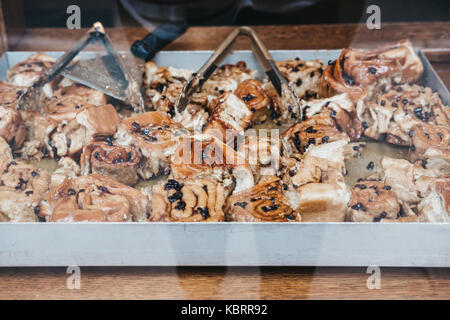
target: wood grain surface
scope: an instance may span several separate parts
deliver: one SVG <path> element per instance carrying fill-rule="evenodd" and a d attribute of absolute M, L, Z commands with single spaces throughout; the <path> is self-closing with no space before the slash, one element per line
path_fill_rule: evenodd
<path fill-rule="evenodd" d="M 450 268 L 381 268 L 381 289 L 368 289 L 366 283 L 369 276 L 364 268 L 176 268 L 81 268 L 81 290 L 69 290 L 66 286 L 68 275 L 64 268 L 0 268 L 0 299 L 228 299 L 450 299 Z M 411 39 L 416 47 L 423 49 L 448 87 L 450 86 L 450 22 L 434 22 L 432 23 L 382 24 L 382 30 L 369 30 L 363 25 L 258 26 L 254 28 L 269 49 L 334 49 L 349 46 L 367 48 L 405 38 Z M 27 30 L 17 46 L 9 49 L 26 51 L 65 50 L 86 30 L 40 29 Z M 168 46 L 167 50 L 213 50 L 230 31 L 233 27 L 198 27 L 189 29 L 184 35 Z M 114 28 L 107 31 L 119 49 L 128 49 L 132 42 L 145 36 L 148 31 L 140 28 Z M 249 49 L 249 43 L 241 38 L 234 48 Z"/>
<path fill-rule="evenodd" d="M 381 289 L 367 289 L 367 280 L 369 276 L 364 268 L 216 268 L 145 268 L 81 268 L 81 289 L 67 290 L 66 281 L 69 276 L 64 268 L 0 268 L 0 299 L 450 299 L 450 269 L 400 268 L 381 268 Z"/>

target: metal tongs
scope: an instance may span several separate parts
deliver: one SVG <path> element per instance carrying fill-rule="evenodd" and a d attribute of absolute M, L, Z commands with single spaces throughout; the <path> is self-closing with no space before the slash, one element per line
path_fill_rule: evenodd
<path fill-rule="evenodd" d="M 62 56 L 33 83 L 20 98 L 17 106 L 18 110 L 32 109 L 37 109 L 42 112 L 40 105 L 41 92 L 44 85 L 54 79 L 57 75 L 61 74 L 73 80 L 130 104 L 133 108 L 135 112 L 140 113 L 144 111 L 144 104 L 139 85 L 125 64 L 121 56 L 114 47 L 103 26 L 100 22 L 95 22 L 85 35 L 75 43 L 73 47 Z M 90 43 L 94 44 L 98 42 L 104 46 L 108 54 L 99 58 L 78 61 L 70 65 L 69 64 L 78 54 L 82 50 Z"/>
<path fill-rule="evenodd" d="M 185 85 L 177 100 L 176 110 L 181 113 L 186 107 L 190 100 L 191 93 L 200 91 L 204 82 L 207 80 L 220 65 L 225 58 L 231 51 L 233 45 L 237 37 L 244 35 L 251 39 L 252 50 L 261 66 L 276 90 L 280 97 L 284 96 L 289 103 L 296 105 L 299 111 L 299 119 L 302 119 L 303 111 L 298 98 L 286 79 L 283 76 L 279 70 L 273 58 L 255 32 L 249 27 L 243 26 L 236 29 L 224 40 L 207 61 L 197 72 L 192 75 Z"/>

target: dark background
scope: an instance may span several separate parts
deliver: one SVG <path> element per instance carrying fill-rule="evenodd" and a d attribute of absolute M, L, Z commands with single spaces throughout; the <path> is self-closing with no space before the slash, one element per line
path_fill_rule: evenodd
<path fill-rule="evenodd" d="M 320 24 L 351 23 L 363 21 L 367 19 L 366 9 L 368 5 L 377 4 L 381 9 L 381 22 L 436 21 L 450 21 L 450 0 L 405 0 L 401 1 L 385 0 L 368 1 L 364 0 L 308 0 L 312 2 L 319 2 L 305 8 L 294 6 L 307 0 L 255 0 L 253 6 L 242 6 L 242 2 L 235 0 L 208 1 L 204 0 L 141 0 L 158 5 L 157 10 L 153 9 L 148 13 L 154 16 L 158 16 L 162 21 L 172 19 L 164 14 L 179 10 L 190 10 L 190 16 L 195 15 L 187 20 L 190 25 L 272 25 L 281 24 Z M 119 1 L 107 0 L 3 0 L 6 13 L 8 5 L 22 6 L 24 14 L 26 27 L 65 27 L 68 15 L 66 11 L 67 6 L 74 4 L 80 6 L 82 27 L 89 27 L 94 21 L 101 20 L 106 27 L 119 26 L 140 26 L 124 8 Z M 283 9 L 287 1 L 294 7 Z M 235 9 L 241 4 L 240 10 Z M 253 0 L 247 0 L 248 4 Z"/>

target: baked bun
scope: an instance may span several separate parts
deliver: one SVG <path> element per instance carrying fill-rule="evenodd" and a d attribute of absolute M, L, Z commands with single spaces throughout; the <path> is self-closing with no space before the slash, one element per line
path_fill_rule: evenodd
<path fill-rule="evenodd" d="M 84 176 L 90 173 L 97 173 L 106 176 L 108 176 L 121 183 L 128 185 L 135 185 L 138 180 L 137 170 L 140 162 L 140 155 L 134 148 L 114 145 L 109 144 L 103 141 L 94 141 L 83 148 L 83 152 L 80 158 L 81 172 Z"/>
<path fill-rule="evenodd" d="M 47 221 L 56 222 L 78 222 L 83 221 L 106 222 L 144 221 L 147 219 L 148 203 L 148 198 L 139 191 L 118 182 L 110 178 L 97 174 L 91 174 L 91 175 L 65 179 L 63 183 L 51 190 L 45 197 L 41 204 L 40 216 L 46 217 Z"/>
<path fill-rule="evenodd" d="M 225 192 L 223 184 L 207 179 L 199 179 L 184 179 L 178 180 L 170 179 L 153 187 L 152 198 L 152 212 L 150 216 L 150 221 L 188 222 L 213 222 L 224 221 L 224 214 L 223 209 L 225 198 Z"/>
<path fill-rule="evenodd" d="M 415 82 L 419 79 L 423 72 L 423 66 L 421 61 L 408 40 L 401 41 L 383 46 L 370 51 L 365 51 L 349 48 L 343 49 L 338 59 L 329 65 L 328 65 L 323 74 L 320 83 L 320 94 L 323 96 L 331 96 L 341 93 L 348 93 L 352 100 L 356 102 L 361 99 L 370 98 L 380 85 L 390 86 L 393 83 L 402 83 Z"/>
<path fill-rule="evenodd" d="M 227 199 L 226 206 L 226 211 L 227 221 L 252 222 L 298 222 L 300 219 L 299 215 L 291 206 L 288 200 L 282 193 L 282 183 L 280 179 L 274 176 L 270 176 L 251 188 L 234 194 Z"/>

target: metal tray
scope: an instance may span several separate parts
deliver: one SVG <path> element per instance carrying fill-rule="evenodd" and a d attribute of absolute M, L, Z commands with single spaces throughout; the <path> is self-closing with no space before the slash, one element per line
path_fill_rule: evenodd
<path fill-rule="evenodd" d="M 0 223 L 0 266 L 233 266 L 403 266 L 450 267 L 450 223 L 282 223 L 240 223 L 234 222 L 212 223 L 130 223 Z M 212 51 L 162 51 L 153 59 L 160 65 L 168 65 L 197 70 L 210 55 Z M 326 62 L 338 57 L 340 50 L 285 50 L 271 52 L 276 60 L 290 59 L 297 56 L 303 59 L 320 59 Z M 450 105 L 450 94 L 424 55 L 418 51 L 425 68 L 423 83 L 439 92 L 444 103 Z M 7 69 L 18 62 L 25 60 L 32 52 L 7 52 L 0 59 L 0 79 L 5 79 Z M 249 68 L 261 70 L 251 51 L 236 51 L 227 57 L 225 64 L 245 60 Z M 82 52 L 81 58 L 93 57 L 94 52 Z M 63 52 L 49 52 L 48 54 L 58 57 Z"/>

